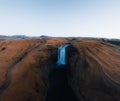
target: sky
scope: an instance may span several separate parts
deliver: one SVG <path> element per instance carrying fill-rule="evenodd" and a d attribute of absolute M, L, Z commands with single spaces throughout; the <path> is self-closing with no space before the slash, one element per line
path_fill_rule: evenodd
<path fill-rule="evenodd" d="M 63 36 L 67 37 L 69 36 L 73 36 L 78 37 L 76 36 L 85 37 L 96 37 L 115 38 L 119 38 L 120 40 L 120 0 L 0 0 L 0 35 L 21 35 L 19 34 L 30 36 L 39 36 L 43 35 L 50 36 Z"/>

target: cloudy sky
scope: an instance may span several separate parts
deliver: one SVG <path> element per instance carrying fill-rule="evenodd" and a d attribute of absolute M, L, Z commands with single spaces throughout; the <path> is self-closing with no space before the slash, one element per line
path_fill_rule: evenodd
<path fill-rule="evenodd" d="M 49 35 L 50 36 L 72 36 L 99 37 L 116 38 L 120 38 L 120 0 L 0 0 L 0 35 L 15 35 L 23 34 L 31 36 Z"/>

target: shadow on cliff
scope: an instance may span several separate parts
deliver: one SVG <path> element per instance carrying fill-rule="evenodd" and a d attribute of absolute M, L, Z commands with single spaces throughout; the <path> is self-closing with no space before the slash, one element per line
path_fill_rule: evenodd
<path fill-rule="evenodd" d="M 59 68 L 61 69 L 57 68 L 55 69 L 54 69 L 50 76 L 50 84 L 47 95 L 46 100 L 47 101 L 78 101 L 76 96 L 71 87 L 69 86 L 67 78 L 67 69 L 65 68 Z"/>

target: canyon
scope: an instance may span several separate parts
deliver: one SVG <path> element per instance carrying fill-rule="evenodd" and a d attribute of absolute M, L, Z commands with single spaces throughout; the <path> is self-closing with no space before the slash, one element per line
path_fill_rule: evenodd
<path fill-rule="evenodd" d="M 71 88 L 79 101 L 120 101 L 120 51 L 118 50 L 119 46 L 98 40 L 94 39 L 84 38 L 60 38 L 50 37 L 46 37 L 44 38 L 40 38 L 10 39 L 0 39 L 0 101 L 45 101 L 50 84 L 49 78 L 54 71 L 58 57 L 58 48 L 63 44 L 68 43 L 72 44 L 68 47 L 68 63 L 66 75 L 68 82 L 68 84 Z M 64 88 L 63 91 L 64 93 Z"/>

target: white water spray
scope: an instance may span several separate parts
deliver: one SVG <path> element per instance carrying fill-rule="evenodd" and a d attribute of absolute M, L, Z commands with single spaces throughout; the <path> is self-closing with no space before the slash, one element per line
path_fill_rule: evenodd
<path fill-rule="evenodd" d="M 66 65 L 67 59 L 66 52 L 66 48 L 70 45 L 68 44 L 65 44 L 61 45 L 58 49 L 58 59 L 57 64 L 60 65 Z"/>

